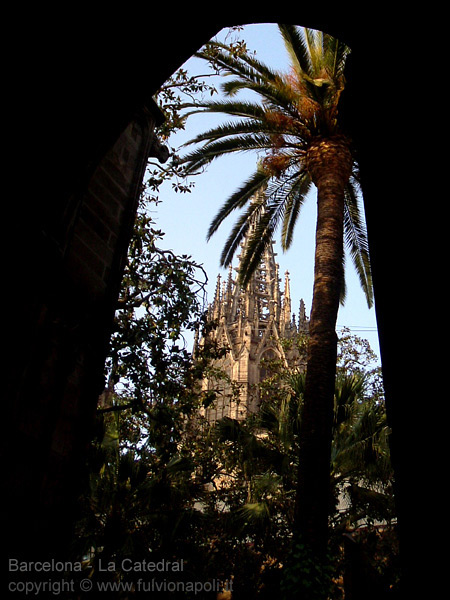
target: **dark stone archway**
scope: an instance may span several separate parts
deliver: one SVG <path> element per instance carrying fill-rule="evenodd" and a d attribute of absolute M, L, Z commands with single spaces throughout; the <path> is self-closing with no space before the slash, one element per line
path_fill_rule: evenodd
<path fill-rule="evenodd" d="M 359 149 L 374 276 L 378 324 L 392 438 L 403 546 L 414 550 L 413 526 L 403 508 L 416 483 L 406 473 L 411 432 L 411 365 L 398 361 L 405 348 L 414 344 L 407 301 L 412 295 L 426 257 L 418 255 L 415 232 L 421 224 L 418 215 L 405 210 L 405 202 L 421 201 L 420 187 L 410 182 L 409 173 L 417 167 L 416 132 L 411 129 L 412 117 L 422 100 L 416 95 L 412 103 L 403 104 L 395 70 L 389 68 L 392 49 L 372 42 L 383 30 L 380 13 L 362 18 L 344 9 L 323 13 L 323 7 L 288 9 L 277 15 L 270 11 L 249 16 L 229 10 L 222 20 L 192 18 L 179 12 L 179 18 L 167 25 L 166 20 L 149 12 L 139 15 L 128 12 L 95 20 L 91 13 L 63 16 L 55 23 L 42 13 L 22 24 L 16 38 L 23 52 L 12 61 L 14 105 L 7 114 L 13 124 L 10 179 L 15 178 L 14 193 L 7 199 L 10 240 L 6 279 L 14 318 L 6 318 L 4 340 L 8 353 L 3 375 L 6 383 L 4 417 L 9 435 L 3 436 L 3 464 L 7 464 L 6 491 L 10 501 L 4 514 L 3 529 L 9 533 L 4 543 L 9 552 L 62 555 L 71 523 L 70 503 L 80 483 L 84 444 L 91 426 L 97 396 L 103 384 L 102 367 L 134 206 L 131 192 L 119 211 L 114 246 L 105 245 L 96 274 L 83 271 L 90 250 L 85 243 L 93 222 L 93 205 L 86 201 L 98 170 L 130 126 L 145 119 L 147 130 L 141 157 L 151 150 L 151 122 L 160 117 L 153 111 L 152 94 L 191 54 L 222 27 L 239 23 L 287 21 L 328 31 L 346 41 L 354 49 L 349 66 L 345 108 L 348 127 Z M 104 212 L 95 225 L 97 235 L 102 223 L 111 225 L 115 201 L 106 191 L 100 202 Z M 406 23 L 403 14 L 397 23 L 389 12 L 390 28 L 406 30 L 421 23 Z M 396 258 L 407 252 L 410 260 L 399 271 Z M 404 64 L 400 75 L 406 80 L 415 77 Z M 142 162 L 132 173 L 142 173 Z"/>

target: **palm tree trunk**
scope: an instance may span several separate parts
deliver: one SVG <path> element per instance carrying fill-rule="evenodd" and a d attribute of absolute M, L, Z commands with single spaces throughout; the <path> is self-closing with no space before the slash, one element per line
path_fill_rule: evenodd
<path fill-rule="evenodd" d="M 317 188 L 317 203 L 318 207 L 316 237 L 313 299 L 310 321 L 310 332 L 303 408 L 299 439 L 300 447 L 296 515 L 296 532 L 302 542 L 319 558 L 323 558 L 326 552 L 328 537 L 328 522 L 330 491 L 330 463 L 333 407 L 337 351 L 336 323 L 339 305 L 343 271 L 343 236 L 344 190 L 351 172 L 351 155 L 345 138 L 317 140 L 310 148 L 308 156 L 308 169 Z"/>

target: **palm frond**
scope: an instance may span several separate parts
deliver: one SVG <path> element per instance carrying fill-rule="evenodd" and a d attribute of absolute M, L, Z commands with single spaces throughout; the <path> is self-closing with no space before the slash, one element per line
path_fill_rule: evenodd
<path fill-rule="evenodd" d="M 282 86 L 283 76 L 273 69 L 250 54 L 236 56 L 227 52 L 225 46 L 219 42 L 213 42 L 208 45 L 209 50 L 199 52 L 195 55 L 209 61 L 213 54 L 213 61 L 229 75 L 235 76 L 235 79 L 227 81 L 221 86 L 223 92 L 230 96 L 243 89 L 255 91 L 263 99 L 278 106 L 283 105 L 288 107 L 293 98 L 289 91 L 289 86 Z"/>
<path fill-rule="evenodd" d="M 270 513 L 269 508 L 267 502 L 263 501 L 259 502 L 247 503 L 238 510 L 238 516 L 242 519 L 248 522 L 253 523 L 259 523 L 267 521 L 270 517 Z"/>
<path fill-rule="evenodd" d="M 336 407 L 343 406 L 349 406 L 353 404 L 356 408 L 358 405 L 358 401 L 362 401 L 367 387 L 367 378 L 365 374 L 360 372 L 356 372 L 354 373 L 340 373 L 336 375 L 335 390 L 335 395 Z"/>
<path fill-rule="evenodd" d="M 261 97 L 263 106 L 276 108 L 278 110 L 282 109 L 288 114 L 296 115 L 294 107 L 295 106 L 296 98 L 291 86 L 287 84 L 284 78 L 280 76 L 275 86 L 266 82 L 260 83 L 250 83 L 244 80 L 234 80 L 225 82 L 221 87 L 226 95 L 232 96 L 243 90 L 254 92 Z"/>
<path fill-rule="evenodd" d="M 292 25 L 278 24 L 279 28 L 284 40 L 286 48 L 291 58 L 294 69 L 301 74 L 305 90 L 308 90 L 309 95 L 320 103 L 323 103 L 327 95 L 331 92 L 331 100 L 335 102 L 335 95 L 342 88 L 345 63 L 350 50 L 346 45 L 335 38 L 323 32 L 306 28 L 300 29 Z"/>
<path fill-rule="evenodd" d="M 234 211 L 244 207 L 251 198 L 266 186 L 270 178 L 270 176 L 258 167 L 256 171 L 232 194 L 222 206 L 211 223 L 207 235 L 207 239 L 210 239 L 227 217 Z M 252 208 L 256 211 L 256 205 Z"/>
<path fill-rule="evenodd" d="M 344 223 L 345 241 L 360 281 L 361 286 L 365 294 L 368 307 L 373 307 L 373 292 L 371 268 L 368 242 L 366 228 L 360 210 L 358 193 L 350 181 L 346 189 L 344 211 Z"/>
<path fill-rule="evenodd" d="M 308 75 L 312 76 L 312 68 L 311 57 L 304 37 L 298 27 L 294 25 L 284 24 L 277 24 L 285 44 L 286 49 L 290 57 L 292 64 L 304 73 Z"/>
<path fill-rule="evenodd" d="M 225 267 L 230 265 L 235 254 L 240 245 L 247 235 L 257 214 L 261 209 L 260 205 L 254 202 L 252 202 L 247 208 L 247 209 L 239 218 L 232 229 L 224 245 L 220 259 L 220 264 Z"/>
<path fill-rule="evenodd" d="M 297 400 L 297 401 L 301 401 L 304 393 L 305 387 L 305 378 L 306 376 L 304 372 L 295 371 L 293 372 L 288 372 L 285 378 L 286 382 L 292 390 Z"/>
<path fill-rule="evenodd" d="M 286 79 L 286 75 L 273 69 L 250 54 L 245 54 L 237 56 L 227 54 L 226 47 L 218 42 L 214 42 L 211 46 L 214 52 L 214 60 L 225 69 L 225 73 L 236 77 L 221 84 L 222 91 L 228 96 L 232 96 L 241 90 L 249 90 L 259 95 L 264 106 L 268 108 L 272 107 L 279 111 L 282 110 L 298 120 L 297 96 L 290 84 Z M 196 55 L 209 61 L 211 55 L 207 52 L 201 52 Z"/>
<path fill-rule="evenodd" d="M 294 230 L 300 213 L 301 208 L 312 186 L 312 182 L 307 172 L 303 170 L 300 170 L 292 187 L 291 193 L 287 196 L 287 200 L 286 204 L 281 233 L 281 243 L 283 250 L 288 250 L 292 244 Z"/>
<path fill-rule="evenodd" d="M 303 170 L 295 171 L 291 174 L 287 173 L 275 180 L 268 175 L 264 169 L 259 169 L 246 184 L 228 199 L 211 224 L 208 237 L 214 233 L 222 222 L 235 209 L 242 208 L 255 192 L 264 190 L 264 199 L 258 202 L 254 200 L 240 217 L 234 225 L 224 246 L 221 257 L 221 266 L 228 266 L 231 262 L 237 249 L 245 237 L 248 236 L 247 244 L 244 248 L 241 262 L 240 278 L 241 284 L 245 286 L 248 282 L 254 270 L 259 263 L 265 250 L 272 242 L 274 234 L 281 222 L 283 222 L 282 237 L 283 248 L 288 248 L 291 242 L 293 229 L 301 206 L 311 186 L 311 181 Z"/>
<path fill-rule="evenodd" d="M 271 147 L 271 141 L 269 136 L 259 135 L 250 135 L 248 136 L 238 136 L 217 141 L 206 144 L 201 148 L 195 150 L 180 160 L 178 164 L 186 164 L 185 170 L 187 174 L 191 173 L 211 163 L 215 159 L 229 154 L 246 152 L 259 151 Z"/>
<path fill-rule="evenodd" d="M 345 65 L 348 57 L 351 52 L 350 48 L 343 42 L 329 35 L 324 35 L 324 43 L 326 54 L 330 57 L 329 64 L 330 71 L 334 77 L 338 79 L 344 76 Z"/>
<path fill-rule="evenodd" d="M 272 68 L 258 59 L 254 55 L 247 53 L 237 55 L 230 53 L 226 45 L 219 41 L 211 41 L 207 46 L 196 53 L 195 56 L 214 63 L 227 74 L 238 76 L 251 82 L 266 81 L 275 81 L 279 75 L 277 71 Z"/>
<path fill-rule="evenodd" d="M 255 211 L 254 216 L 256 217 L 254 225 L 252 222 L 252 230 L 243 249 L 240 265 L 239 278 L 243 286 L 247 285 L 253 273 L 259 264 L 266 249 L 272 241 L 279 222 L 283 215 L 284 207 L 284 198 L 264 204 L 264 210 Z"/>
<path fill-rule="evenodd" d="M 241 284 L 245 286 L 249 281 L 252 274 L 262 258 L 264 251 L 272 243 L 274 234 L 280 223 L 285 220 L 286 212 L 286 206 L 291 211 L 290 218 L 293 219 L 295 210 L 298 210 L 303 200 L 300 192 L 305 191 L 305 187 L 298 186 L 299 172 L 294 170 L 292 173 L 286 172 L 276 179 L 268 177 L 264 184 L 264 197 L 257 203 L 253 202 L 246 213 L 242 215 L 232 231 L 226 243 L 222 256 L 222 260 L 226 259 L 227 263 L 223 262 L 222 264 L 229 264 L 238 245 L 237 235 L 240 243 L 244 234 L 248 234 L 248 239 L 241 258 L 239 275 Z M 288 205 L 287 201 L 292 195 L 296 195 L 296 202 L 294 206 Z"/>
<path fill-rule="evenodd" d="M 263 124 L 260 120 L 250 119 L 223 123 L 218 126 L 200 133 L 183 145 L 185 146 L 203 143 L 209 143 L 223 138 L 253 134 L 266 133 L 277 133 L 276 129 L 272 126 Z"/>
<path fill-rule="evenodd" d="M 309 75 L 313 77 L 317 76 L 318 71 L 321 67 L 323 55 L 322 53 L 321 42 L 322 32 L 320 31 L 305 27 L 299 30 L 303 36 L 311 63 L 311 70 Z"/>
<path fill-rule="evenodd" d="M 384 406 L 371 402 L 363 402 L 359 399 L 349 400 L 348 405 L 341 397 L 341 418 L 338 418 L 340 430 L 339 435 L 335 435 L 332 454 L 333 468 L 334 472 L 340 474 L 340 478 L 356 477 L 356 479 L 387 481 L 391 475 L 391 466 L 389 454 L 388 437 L 389 430 L 387 426 Z M 350 387 L 354 384 L 349 380 Z"/>
<path fill-rule="evenodd" d="M 279 489 L 281 481 L 280 475 L 271 469 L 270 469 L 262 473 L 254 476 L 252 482 L 252 492 L 254 499 L 260 501 L 265 498 L 275 495 Z"/>
<path fill-rule="evenodd" d="M 235 100 L 231 101 L 223 100 L 217 100 L 196 104 L 194 109 L 187 113 L 186 112 L 185 118 L 197 114 L 206 112 L 230 115 L 238 117 L 246 117 L 252 119 L 260 119 L 264 118 L 265 108 L 258 103 L 249 101 L 239 101 Z M 193 138 L 193 140 L 188 141 L 185 146 L 195 142 L 197 138 Z"/>

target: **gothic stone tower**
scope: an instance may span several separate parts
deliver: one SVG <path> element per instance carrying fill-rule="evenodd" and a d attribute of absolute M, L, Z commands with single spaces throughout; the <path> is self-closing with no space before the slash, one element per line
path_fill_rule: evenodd
<path fill-rule="evenodd" d="M 259 402 L 256 386 L 266 375 L 265 360 L 276 359 L 280 361 L 286 366 L 304 368 L 306 358 L 300 353 L 296 340 L 308 332 L 308 321 L 303 300 L 301 300 L 298 319 L 292 314 L 289 273 L 285 272 L 284 293 L 280 289 L 279 265 L 275 262 L 275 255 L 272 244 L 265 252 L 259 266 L 244 290 L 233 276 L 233 272 L 237 273 L 239 267 L 229 269 L 228 278 L 223 281 L 219 274 L 214 298 L 209 308 L 208 319 L 216 325 L 208 335 L 219 347 L 227 349 L 225 356 L 216 362 L 214 366 L 226 375 L 225 379 L 212 376 L 203 382 L 203 390 L 218 390 L 214 403 L 205 410 L 205 417 L 211 422 L 226 416 L 235 419 L 243 419 L 250 413 L 257 410 Z M 241 247 L 247 243 L 245 239 Z"/>

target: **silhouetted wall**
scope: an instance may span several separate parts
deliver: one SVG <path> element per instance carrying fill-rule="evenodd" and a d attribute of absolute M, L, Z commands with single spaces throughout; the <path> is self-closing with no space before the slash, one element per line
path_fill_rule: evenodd
<path fill-rule="evenodd" d="M 151 154 L 164 162 L 168 152 L 153 135 L 155 126 L 163 117 L 153 102 L 141 108 L 91 173 L 84 192 L 74 193 L 52 211 L 45 230 L 41 231 L 47 246 L 46 278 L 40 281 L 39 294 L 29 308 L 27 338 L 20 350 L 20 384 L 10 391 L 8 425 L 4 440 L 7 444 L 6 481 L 9 498 L 8 510 L 4 514 L 4 530 L 12 529 L 8 550 L 12 555 L 33 553 L 38 557 L 49 553 L 61 557 L 61 547 L 68 549 L 70 538 L 70 516 L 74 513 L 83 480 L 87 444 L 91 438 L 97 399 L 104 387 L 103 368 L 113 315 L 147 160 Z M 29 300 L 33 298 L 36 289 L 30 291 Z"/>

